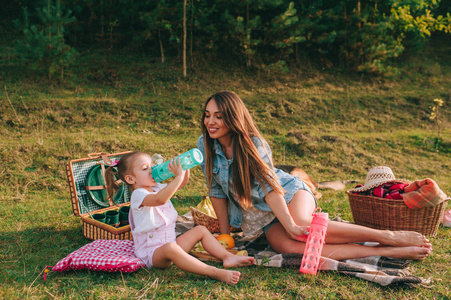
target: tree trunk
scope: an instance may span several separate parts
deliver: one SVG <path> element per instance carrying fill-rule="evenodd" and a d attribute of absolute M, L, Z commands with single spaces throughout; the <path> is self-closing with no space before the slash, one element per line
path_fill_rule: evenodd
<path fill-rule="evenodd" d="M 164 49 L 163 44 L 161 38 L 161 33 L 159 28 L 158 30 L 158 34 L 160 47 L 161 59 L 161 63 L 165 63 Z"/>
<path fill-rule="evenodd" d="M 344 15 L 344 19 L 346 23 L 347 20 L 347 10 L 346 1 L 344 1 L 343 11 Z"/>
<path fill-rule="evenodd" d="M 100 1 L 101 11 L 101 15 L 100 20 L 101 18 L 101 29 L 100 36 L 103 44 L 104 41 L 103 39 L 104 37 L 104 4 L 103 0 Z"/>
<path fill-rule="evenodd" d="M 50 42 L 49 49 L 48 48 L 49 52 L 52 48 L 53 47 L 51 43 L 52 39 L 51 30 L 51 24 L 48 18 L 47 19 L 48 37 Z M 49 83 L 51 80 L 51 69 L 49 65 L 48 70 L 48 77 Z M 47 7 L 49 14 L 50 12 L 50 0 L 47 0 Z"/>
<path fill-rule="evenodd" d="M 183 9 L 183 77 L 186 77 L 187 73 L 186 54 L 186 41 L 187 37 L 186 18 L 186 10 L 187 0 L 184 0 Z"/>
<path fill-rule="evenodd" d="M 191 12 L 190 29 L 190 65 L 192 69 L 194 63 L 193 62 L 193 28 L 194 10 L 194 1 L 192 1 Z"/>
<path fill-rule="evenodd" d="M 246 31 L 245 43 L 247 44 L 248 50 L 246 50 L 246 66 L 249 67 L 251 66 L 251 56 L 250 52 L 251 48 L 251 33 L 250 28 L 248 28 L 249 32 L 248 34 Z M 249 5 L 250 4 L 246 3 L 246 26 L 249 27 Z"/>
<path fill-rule="evenodd" d="M 359 17 L 360 19 L 361 13 L 361 1 L 359 0 L 357 3 L 357 14 Z M 358 25 L 360 31 L 361 27 L 362 24 L 359 20 Z"/>

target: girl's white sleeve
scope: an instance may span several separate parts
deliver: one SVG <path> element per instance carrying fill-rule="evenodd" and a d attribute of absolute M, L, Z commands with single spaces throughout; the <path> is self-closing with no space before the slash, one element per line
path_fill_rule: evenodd
<path fill-rule="evenodd" d="M 138 209 L 140 208 L 144 199 L 147 195 L 151 194 L 152 193 L 148 191 L 145 189 L 141 188 L 133 191 L 130 202 L 131 208 Z"/>

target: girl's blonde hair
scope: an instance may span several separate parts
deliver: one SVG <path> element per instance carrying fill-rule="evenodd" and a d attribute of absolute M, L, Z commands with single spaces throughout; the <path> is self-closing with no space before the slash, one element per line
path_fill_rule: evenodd
<path fill-rule="evenodd" d="M 105 170 L 105 179 L 107 194 L 109 199 L 113 199 L 115 195 L 119 189 L 119 185 L 117 183 L 116 176 L 125 184 L 126 184 L 130 190 L 130 187 L 125 180 L 125 176 L 132 173 L 131 168 L 135 159 L 142 155 L 149 155 L 144 152 L 134 152 L 123 155 L 115 167 L 111 166 Z"/>
<path fill-rule="evenodd" d="M 201 123 L 204 140 L 206 163 L 206 170 L 207 184 L 211 193 L 213 171 L 214 143 L 214 139 L 210 138 L 206 127 L 204 123 L 206 107 L 210 100 L 215 100 L 225 124 L 231 134 L 233 153 L 233 161 L 232 165 L 233 173 L 232 185 L 239 199 L 241 206 L 246 209 L 252 206 L 251 199 L 251 176 L 252 174 L 262 187 L 266 194 L 267 191 L 265 183 L 278 193 L 284 194 L 284 190 L 278 182 L 277 177 L 274 171 L 272 160 L 265 146 L 263 139 L 255 125 L 249 112 L 245 105 L 239 96 L 232 92 L 224 91 L 213 95 L 209 97 L 205 104 Z M 261 158 L 256 147 L 252 141 L 252 137 L 259 138 L 263 147 L 267 153 L 270 160 L 270 166 Z"/>

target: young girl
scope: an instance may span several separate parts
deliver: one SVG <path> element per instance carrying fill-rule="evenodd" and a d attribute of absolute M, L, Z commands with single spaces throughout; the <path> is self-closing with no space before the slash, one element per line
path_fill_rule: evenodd
<path fill-rule="evenodd" d="M 172 159 L 167 167 L 176 176 L 168 185 L 155 182 L 151 174 L 152 160 L 148 154 L 141 152 L 133 152 L 122 157 L 117 164 L 117 175 L 121 180 L 129 185 L 133 191 L 131 197 L 130 223 L 134 240 L 136 256 L 144 261 L 148 267 L 166 268 L 174 264 L 183 270 L 197 274 L 204 275 L 231 284 L 236 284 L 239 280 L 240 272 L 231 270 L 220 269 L 206 264 L 187 254 L 199 240 L 207 252 L 222 260 L 224 268 L 253 265 L 254 261 L 253 257 L 233 255 L 226 250 L 204 226 L 197 226 L 176 238 L 175 227 L 177 213 L 170 200 L 176 191 L 187 184 L 189 177 L 189 172 L 182 169 L 179 159 Z M 115 186 L 113 168 L 109 167 L 104 175 L 107 181 L 108 193 L 111 198 L 114 193 L 113 189 Z"/>
<path fill-rule="evenodd" d="M 242 228 L 245 235 L 256 237 L 264 233 L 267 240 L 274 250 L 280 253 L 303 253 L 306 239 L 303 234 L 311 222 L 313 212 L 318 204 L 310 189 L 300 179 L 273 167 L 270 149 L 266 141 L 262 138 L 242 100 L 234 93 L 225 91 L 210 96 L 206 101 L 201 123 L 203 134 L 198 138 L 197 146 L 205 158 L 201 165 L 210 193 L 210 197 L 219 222 L 221 233 L 229 233 L 230 225 Z M 398 258 L 423 260 L 432 252 L 432 246 L 422 234 L 410 231 L 399 231 L 377 230 L 352 224 L 329 221 L 325 244 L 321 255 L 338 260 L 376 255 Z M 366 247 L 355 242 L 379 242 L 380 247 Z"/>

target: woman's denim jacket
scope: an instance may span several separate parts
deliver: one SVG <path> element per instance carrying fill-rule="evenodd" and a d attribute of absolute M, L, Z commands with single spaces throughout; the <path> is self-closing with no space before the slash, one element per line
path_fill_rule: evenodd
<path fill-rule="evenodd" d="M 229 161 L 225 156 L 218 141 L 214 139 L 214 150 L 215 156 L 213 160 L 213 169 L 212 188 L 208 196 L 225 199 L 229 199 L 228 204 L 229 224 L 239 229 L 241 225 L 242 214 L 238 204 L 229 191 L 231 189 L 230 185 L 232 181 L 232 167 L 233 157 Z M 266 194 L 262 187 L 255 178 L 251 174 L 251 200 L 254 207 L 264 211 L 272 211 L 265 201 L 265 196 L 273 190 L 269 185 L 265 184 L 267 192 Z M 274 168 L 279 182 L 284 189 L 293 187 L 297 189 L 299 179 L 278 169 Z M 259 137 L 252 137 L 252 141 L 257 148 L 259 155 L 270 166 L 271 149 L 265 140 L 264 142 L 267 151 L 265 151 Z M 204 161 L 200 164 L 202 171 L 206 177 L 205 155 L 204 138 L 202 134 L 197 141 L 197 146 L 204 156 Z M 287 203 L 291 200 L 291 196 L 290 199 L 285 199 Z M 292 185 L 296 182 L 295 187 Z M 301 185 L 303 184 L 301 180 Z"/>

